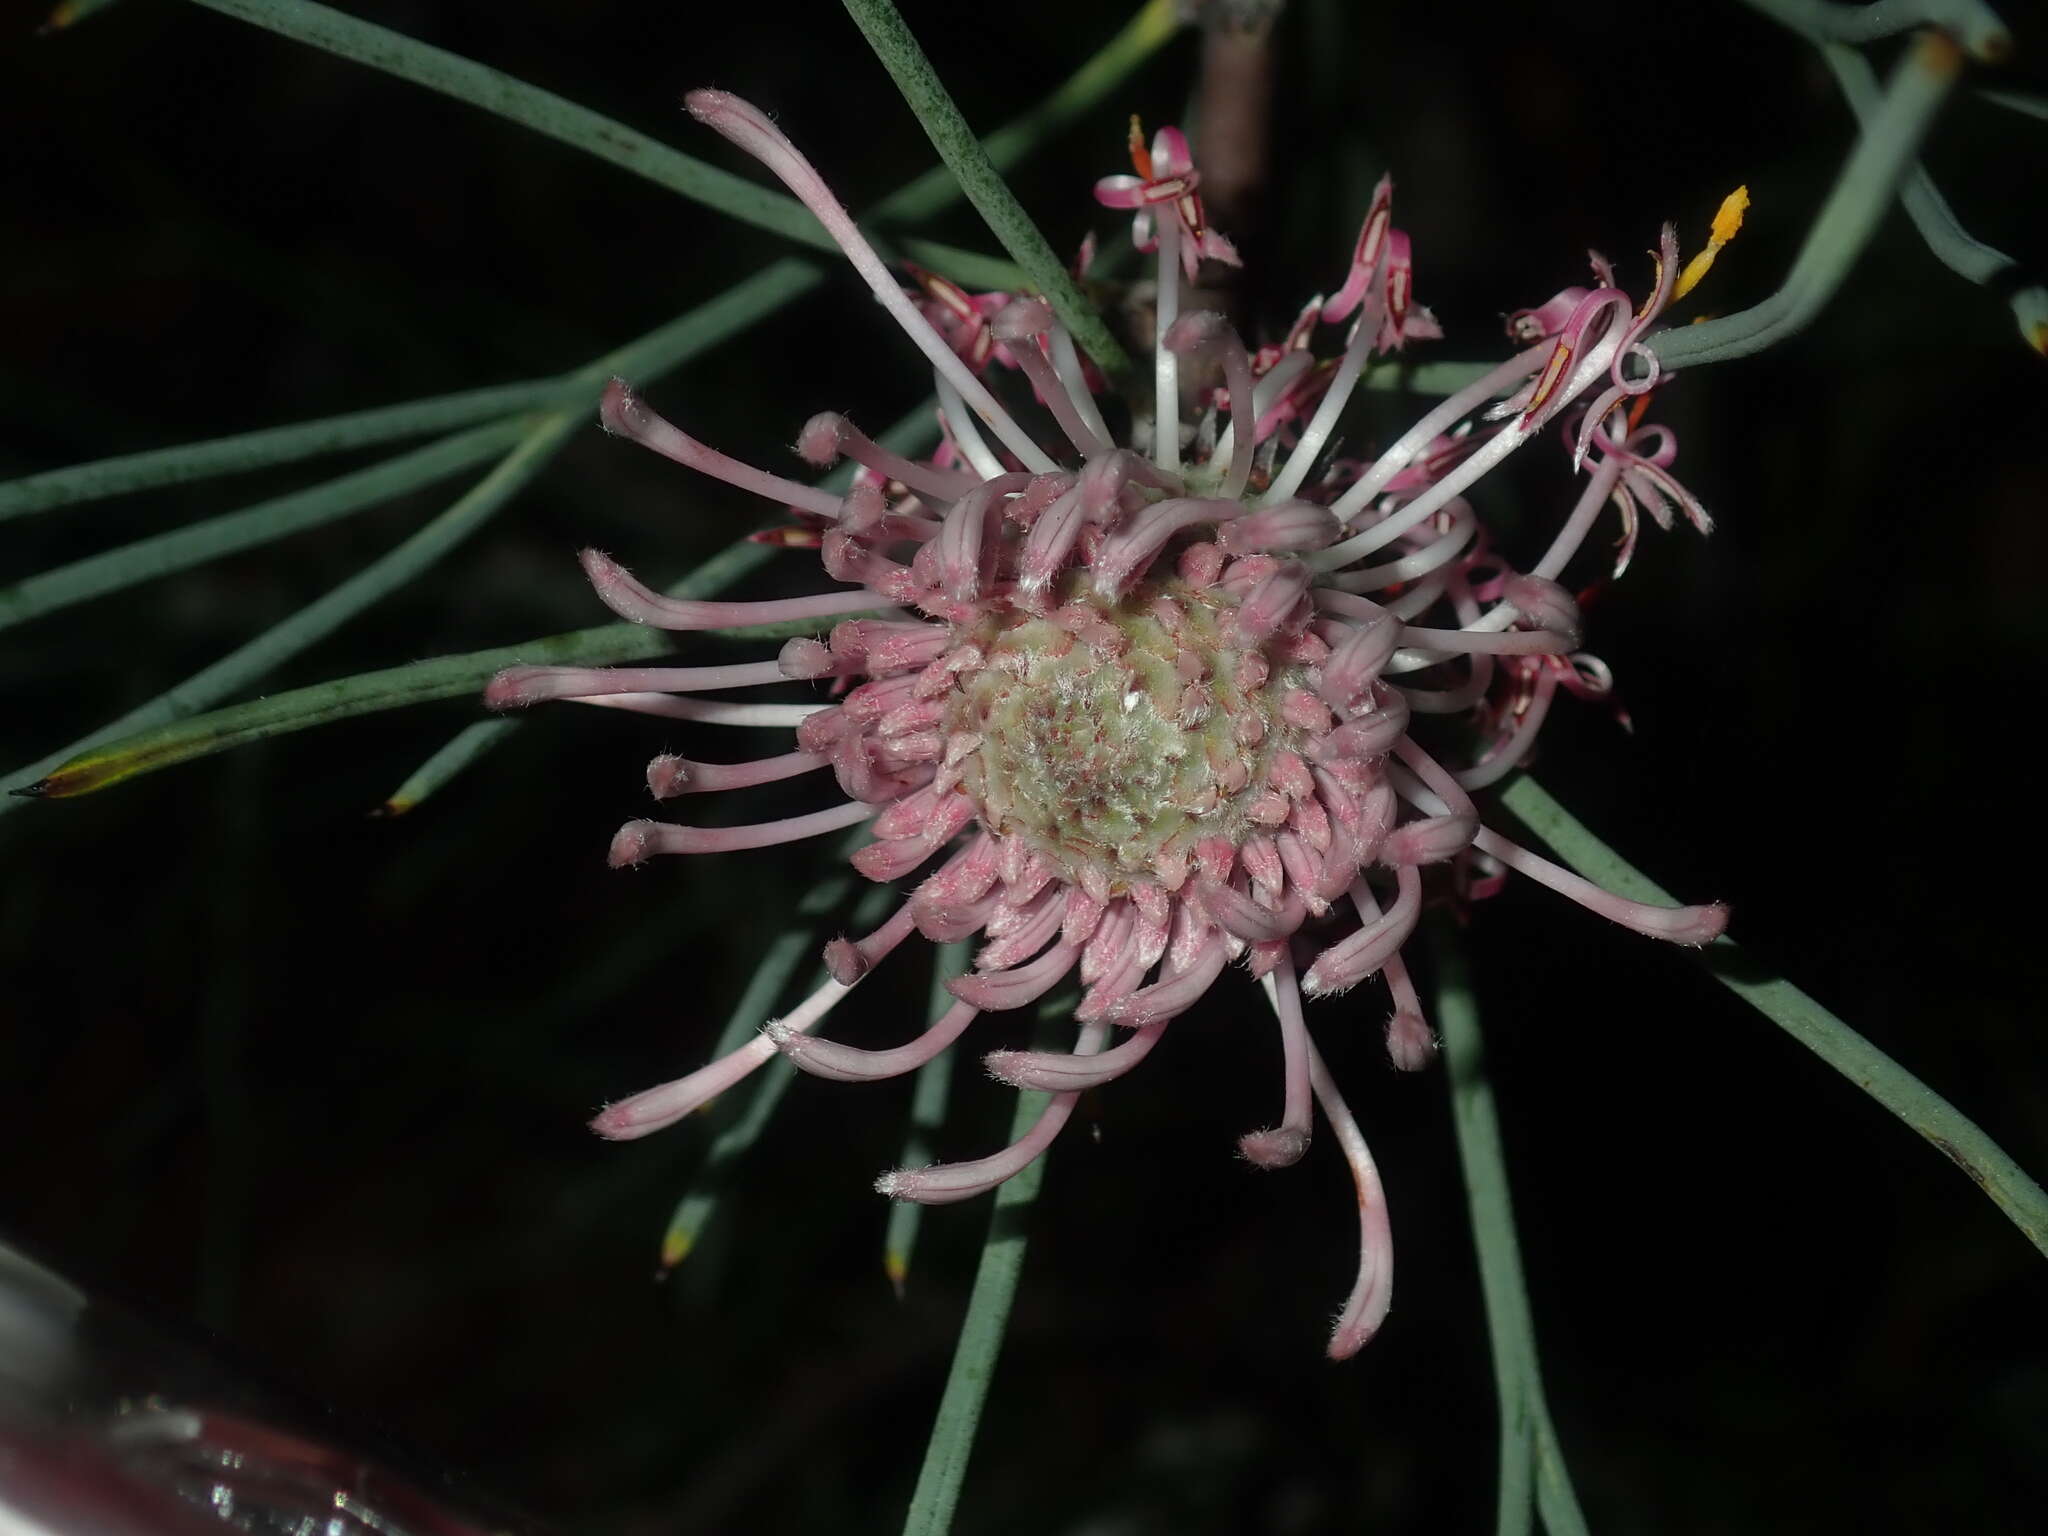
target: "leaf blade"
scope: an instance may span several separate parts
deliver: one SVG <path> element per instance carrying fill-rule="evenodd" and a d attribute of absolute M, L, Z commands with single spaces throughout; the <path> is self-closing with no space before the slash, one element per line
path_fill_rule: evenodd
<path fill-rule="evenodd" d="M 1790 981 L 1761 972 L 1741 947 L 1724 935 L 1702 953 L 1713 977 L 1797 1040 L 1955 1162 L 2043 1254 L 2048 1256 L 2048 1194 L 1994 1141 L 1958 1109 Z M 1500 796 L 1502 803 L 1583 876 L 1632 900 L 1676 906 L 1672 896 L 1610 849 L 1527 774 L 1519 776 Z"/>

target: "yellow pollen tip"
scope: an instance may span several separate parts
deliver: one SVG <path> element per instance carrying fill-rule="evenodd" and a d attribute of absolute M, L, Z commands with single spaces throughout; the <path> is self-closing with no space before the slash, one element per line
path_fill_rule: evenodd
<path fill-rule="evenodd" d="M 1713 220 L 1710 238 L 1711 244 L 1718 247 L 1726 244 L 1733 239 L 1740 230 L 1750 199 L 1746 185 L 1742 185 L 1729 194 L 1722 202 Z"/>
<path fill-rule="evenodd" d="M 1750 200 L 1746 184 L 1740 186 L 1723 199 L 1713 219 L 1707 245 L 1685 265 L 1676 283 L 1673 294 L 1674 300 L 1686 296 L 1709 271 L 1721 248 L 1734 239 L 1739 232 Z"/>
<path fill-rule="evenodd" d="M 664 1237 L 661 1254 L 661 1265 L 664 1270 L 674 1269 L 687 1257 L 693 1245 L 693 1235 L 686 1232 L 671 1232 Z"/>

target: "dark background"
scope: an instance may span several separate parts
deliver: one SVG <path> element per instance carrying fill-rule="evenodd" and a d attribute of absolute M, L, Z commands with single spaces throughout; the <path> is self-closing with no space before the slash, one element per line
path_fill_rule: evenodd
<path fill-rule="evenodd" d="M 824 856 L 803 848 L 611 873 L 602 856 L 655 750 L 739 756 L 728 741 L 606 711 L 548 711 L 408 819 L 364 815 L 477 708 L 457 702 L 285 739 L 0 822 L 0 1229 L 341 1421 L 547 1523 L 587 1531 L 893 1530 L 909 1493 L 987 1215 L 983 1204 L 931 1212 L 904 1303 L 884 1284 L 873 1173 L 895 1161 L 909 1088 L 797 1083 L 700 1253 L 666 1286 L 653 1281 L 658 1235 L 703 1156 L 702 1124 L 614 1147 L 582 1130 L 595 1105 L 691 1067 Z M 1718 533 L 1646 534 L 1636 567 L 1591 617 L 1637 727 L 1561 702 L 1546 732 L 1542 779 L 1621 851 L 1687 899 L 1729 899 L 1739 938 L 1959 1104 L 2034 1172 L 2048 1167 L 2034 835 L 2047 377 L 1999 299 L 1948 274 L 1895 214 L 1819 324 L 1774 354 L 1694 372 L 1658 400 Z M 1552 1406 L 1595 1531 L 2024 1530 L 2048 1493 L 2048 1361 L 2040 1258 L 1953 1166 L 1675 952 L 1517 882 L 1469 928 Z M 132 0 L 68 34 L 36 40 L 37 6 L 11 4 L 0 40 L 0 473 L 30 470 L 573 367 L 754 271 L 778 244 L 498 120 L 194 8 Z M 1387 1070 L 1372 988 L 1310 1015 L 1386 1174 L 1399 1252 L 1398 1304 L 1379 1340 L 1342 1368 L 1320 1355 L 1356 1249 L 1346 1174 L 1328 1144 L 1287 1175 L 1258 1174 L 1231 1147 L 1277 1100 L 1277 1053 L 1257 995 L 1231 977 L 1142 1072 L 1093 1097 L 1057 1152 L 958 1527 L 969 1532 L 1455 1531 L 1490 1519 L 1495 1427 L 1485 1331 L 1442 1079 Z M 1659 220 L 1695 243 L 1723 192 L 1746 180 L 1756 206 L 1696 304 L 1732 311 L 1777 283 L 1849 142 L 1848 115 L 1811 50 L 1738 6 L 1357 7 L 1323 0 L 1282 24 L 1275 169 L 1244 303 L 1264 331 L 1339 278 L 1371 178 L 1390 165 L 1445 358 L 1497 356 L 1499 315 L 1582 279 L 1589 244 L 1640 285 Z M 918 128 L 837 7 L 355 2 L 353 11 L 497 66 L 736 169 L 740 161 L 675 109 L 683 89 L 714 82 L 766 105 L 857 207 L 929 163 Z M 602 437 L 594 425 L 537 485 L 434 571 L 280 673 L 279 687 L 603 621 L 571 558 L 588 542 L 665 581 L 757 519 L 758 505 Z M 452 487 L 0 635 L 5 757 L 25 763 L 162 689 L 327 589 L 447 503 Z M 655 402 L 728 452 L 779 468 L 798 423 L 829 407 L 881 428 L 924 394 L 922 372 L 849 275 L 654 390 Z M 906 8 L 972 122 L 992 127 L 1038 98 L 1121 23 L 1098 4 L 1047 0 L 1027 8 Z M 2003 249 L 2041 253 L 2044 125 L 1961 97 L 1927 152 L 1967 227 Z M 1086 189 L 1120 164 L 1124 115 L 1177 116 L 1194 75 L 1190 36 L 1015 178 L 1057 248 L 1117 227 Z M 0 527 L 0 572 L 18 575 L 307 482 L 326 462 L 46 514 Z M 1568 502 L 1559 457 L 1536 448 L 1481 496 L 1526 556 Z M 925 981 L 912 948 L 834 1017 L 838 1035 L 872 1044 L 909 1035 Z M 972 1156 L 1002 1139 L 1010 1098 L 963 1064 L 942 1154 Z M 687 805 L 688 816 L 746 820 L 801 790 Z M 1415 409 L 1378 396 L 1351 431 L 1383 438 Z M 1001 1018 L 976 1025 L 977 1051 L 1018 1034 Z M 962 212 L 939 235 L 994 249 Z M 2048 46 L 2022 25 L 2021 75 Z"/>

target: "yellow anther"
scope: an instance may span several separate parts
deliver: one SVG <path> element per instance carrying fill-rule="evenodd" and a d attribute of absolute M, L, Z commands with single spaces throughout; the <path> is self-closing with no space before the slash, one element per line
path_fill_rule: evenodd
<path fill-rule="evenodd" d="M 1707 245 L 1691 259 L 1681 271 L 1673 292 L 1674 300 L 1685 296 L 1707 274 L 1722 247 L 1731 241 L 1739 231 L 1750 200 L 1746 185 L 1742 185 L 1723 199 L 1713 220 Z"/>
<path fill-rule="evenodd" d="M 1746 185 L 1742 185 L 1723 199 L 1711 226 L 1710 243 L 1717 248 L 1730 242 L 1739 231 L 1750 200 Z"/>

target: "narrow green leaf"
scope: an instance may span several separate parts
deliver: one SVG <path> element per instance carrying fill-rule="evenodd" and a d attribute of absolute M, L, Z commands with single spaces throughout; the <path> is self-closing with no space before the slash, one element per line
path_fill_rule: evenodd
<path fill-rule="evenodd" d="M 586 387 L 573 396 L 580 414 L 588 417 L 605 383 L 616 374 L 639 384 L 658 379 L 712 347 L 743 332 L 817 286 L 823 274 L 816 263 L 800 258 L 781 258 L 659 328 L 616 349 L 568 375 L 566 380 Z"/>
<path fill-rule="evenodd" d="M 581 383 L 556 377 L 462 392 L 197 443 L 106 459 L 0 483 L 0 519 L 170 484 L 267 467 L 321 454 L 454 429 L 496 417 L 563 403 L 564 395 L 582 399 Z M 1150 6 L 1040 103 L 990 135 L 985 144 L 992 164 L 1007 170 L 1051 135 L 1099 105 L 1171 34 L 1157 24 L 1157 6 Z M 919 222 L 943 210 L 960 196 L 959 184 L 944 166 L 927 171 L 875 205 L 868 217 L 883 227 Z M 904 239 L 898 242 L 912 259 L 969 286 L 1015 287 L 1017 274 L 1011 266 L 928 241 Z"/>
<path fill-rule="evenodd" d="M 192 0 L 201 5 L 472 105 L 559 141 L 735 219 L 823 252 L 838 253 L 835 243 L 804 206 L 786 194 L 717 167 L 553 93 L 456 54 L 308 0 Z M 925 254 L 917 259 L 946 272 L 971 271 L 978 282 L 995 278 L 997 287 L 1013 286 L 1020 274 L 1008 264 L 931 242 L 918 242 Z M 893 248 L 885 236 L 875 242 L 886 255 Z"/>
<path fill-rule="evenodd" d="M 934 145 L 989 228 L 1048 301 L 1077 342 L 1114 382 L 1122 382 L 1134 372 L 1131 360 L 1008 187 L 890 0 L 844 0 L 845 7 L 892 78 Z M 1169 0 L 1152 0 L 1140 15 L 1163 39 L 1176 25 Z"/>
<path fill-rule="evenodd" d="M 920 1068 L 915 1079 L 908 1127 L 898 1167 L 920 1167 L 932 1160 L 932 1138 L 943 1124 L 953 1077 L 953 1051 L 947 1050 Z M 925 1207 L 915 1202 L 903 1201 L 890 1204 L 884 1242 L 884 1271 L 899 1300 L 903 1295 Z M 934 1020 L 956 1002 L 944 983 L 966 971 L 971 947 L 965 940 L 938 945 L 933 951 L 933 971 L 928 1003 L 928 1017 Z"/>
<path fill-rule="evenodd" d="M 1434 932 L 1433 952 L 1440 984 L 1436 1011 L 1487 1316 L 1500 1420 L 1497 1531 L 1502 1536 L 1526 1536 L 1536 1512 L 1539 1412 L 1547 1426 L 1532 1318 L 1520 1258 L 1499 1123 L 1485 1067 L 1477 1013 L 1461 949 L 1452 934 Z M 1560 1460 L 1555 1473 L 1570 1488 Z M 1566 1536 L 1556 1525 L 1548 1525 L 1552 1536 Z"/>
<path fill-rule="evenodd" d="M 1838 0 L 1745 0 L 1750 7 L 1811 38 L 1844 43 L 1866 43 L 1924 28 L 1937 28 L 1958 40 L 1982 62 L 2000 62 L 2010 55 L 2013 44 L 2011 33 L 1986 0 L 1897 0 L 1881 5 L 1846 4 Z"/>
<path fill-rule="evenodd" d="M 508 717 L 474 721 L 460 731 L 424 762 L 384 800 L 372 814 L 389 818 L 407 814 L 501 742 L 516 728 L 517 721 Z"/>
<path fill-rule="evenodd" d="M 498 669 L 521 663 L 602 664 L 656 654 L 667 647 L 665 637 L 633 625 L 617 624 L 488 650 L 443 657 L 295 689 L 197 716 L 186 715 L 185 701 L 231 692 L 326 632 L 373 598 L 352 581 L 202 672 L 114 723 L 117 729 L 141 718 L 167 718 L 169 723 L 118 737 L 106 746 L 85 749 L 23 787 L 8 783 L 10 794 L 58 800 L 91 793 L 131 778 L 258 740 L 369 713 L 477 692 Z M 465 511 L 472 520 L 486 512 L 466 497 L 449 511 Z M 309 626 L 292 627 L 311 614 Z M 379 575 L 374 565 L 360 575 Z"/>
<path fill-rule="evenodd" d="M 560 420 L 572 421 L 587 409 L 613 371 L 642 372 L 675 355 L 690 356 L 754 323 L 814 285 L 819 274 L 811 264 L 789 259 L 771 265 L 706 304 L 550 386 L 557 398 L 570 403 L 554 416 L 493 423 L 318 486 L 113 550 L 0 589 L 0 629 L 93 597 L 328 522 L 409 491 L 488 457 Z"/>
<path fill-rule="evenodd" d="M 1044 1180 L 1047 1156 L 1041 1156 L 997 1189 L 985 1239 L 951 1366 L 905 1521 L 904 1536 L 944 1536 L 950 1530 L 1022 1270 L 1028 1237 L 1027 1218 Z M 1040 1092 L 1019 1093 L 1009 1133 L 1013 1142 L 1026 1134 L 1053 1096 Z M 1048 1019 L 1070 1016 L 1074 999 L 1063 991 L 1040 1007 L 1041 1033 Z"/>
<path fill-rule="evenodd" d="M 319 485 L 142 540 L 0 587 L 0 631 L 65 607 L 334 521 L 422 488 L 506 451 L 527 431 L 528 422 L 514 418 L 475 428 Z"/>
<path fill-rule="evenodd" d="M 1731 315 L 1666 330 L 1646 342 L 1666 370 L 1746 356 L 1785 339 L 1808 324 L 1832 296 L 1868 242 L 1884 212 L 1915 165 L 1919 147 L 1959 77 L 1963 56 L 1953 41 L 1941 33 L 1925 31 L 1900 60 L 1881 104 L 1868 116 L 1839 178 L 1812 224 L 1783 286 L 1763 302 Z"/>
<path fill-rule="evenodd" d="M 0 483 L 0 520 L 146 489 L 257 470 L 301 459 L 446 431 L 558 403 L 565 383 L 557 378 L 473 390 L 210 440 L 94 461 Z"/>
<path fill-rule="evenodd" d="M 328 593 L 215 663 L 55 757 L 9 777 L 4 786 L 14 795 L 64 797 L 251 740 L 394 705 L 450 695 L 481 682 L 474 676 L 452 687 L 451 658 L 298 690 L 196 720 L 187 719 L 307 648 L 447 553 L 541 471 L 561 446 L 589 420 L 587 404 L 543 416 L 508 455 L 467 493 L 401 544 Z M 574 377 L 592 401 L 614 371 L 651 380 L 730 336 L 817 280 L 811 263 L 784 259 L 676 320 L 579 370 Z M 660 653 L 667 641 L 629 624 L 584 634 L 611 634 L 622 649 L 605 660 Z M 579 661 L 596 657 L 530 653 L 510 660 Z M 20 801 L 0 800 L 0 813 Z M 602 652 L 605 641 L 584 642 Z"/>
<path fill-rule="evenodd" d="M 2048 1194 L 1975 1124 L 1943 1098 L 1796 986 L 1763 970 L 1740 946 L 1724 936 L 1702 953 L 1713 976 L 1926 1139 L 1967 1174 L 2039 1250 L 2048 1255 Z M 1500 796 L 1500 802 L 1583 876 L 1632 900 L 1675 906 L 1674 898 L 1607 847 L 1526 774 L 1516 779 Z"/>
<path fill-rule="evenodd" d="M 667 633 L 623 622 L 316 683 L 119 737 L 99 749 L 83 743 L 0 783 L 9 795 L 53 799 L 71 798 L 105 789 L 124 780 L 277 735 L 289 734 L 357 716 L 478 693 L 495 673 L 511 665 L 605 665 L 660 656 L 673 648 Z M 435 756 L 452 755 L 429 775 L 427 764 L 385 803 L 387 815 L 414 809 L 424 794 L 495 744 L 496 737 L 481 732 L 459 752 L 453 740 Z M 115 722 L 118 728 L 161 708 L 168 693 Z M 179 686 L 195 693 L 215 686 L 207 672 Z M 497 727 L 516 726 L 516 719 L 476 722 Z"/>
<path fill-rule="evenodd" d="M 676 1207 L 662 1240 L 661 1265 L 665 1272 L 682 1263 L 716 1215 L 736 1164 L 757 1142 L 798 1073 L 786 1063 L 772 1063 L 756 1075 L 752 1086 L 713 1102 L 705 1111 L 724 1119 L 697 1174 Z M 716 1060 L 743 1046 L 765 1023 L 803 955 L 816 948 L 818 920 L 840 907 L 852 885 L 851 874 L 837 873 L 813 885 L 799 902 L 795 919 L 769 946 L 714 1045 L 710 1059 Z M 856 931 L 877 925 L 897 896 L 888 886 L 872 886 L 865 893 L 851 916 Z M 828 977 L 820 966 L 812 977 L 808 991 L 823 985 Z M 743 1100 L 744 1107 L 734 1113 L 727 1100 Z M 850 842 L 867 840 L 863 832 Z"/>
<path fill-rule="evenodd" d="M 1916 162 L 1908 169 L 1900 190 L 1900 200 L 1933 255 L 1969 282 L 1992 288 L 2004 295 L 2023 339 L 2037 351 L 2048 353 L 2048 283 L 2015 281 L 2017 262 L 2009 255 L 1970 235 L 1961 225 L 1924 166 Z M 1867 129 L 1883 101 L 1875 71 L 1861 51 L 1839 44 L 1816 42 L 1819 50 L 1861 125 Z"/>
<path fill-rule="evenodd" d="M 827 234 L 796 200 L 687 155 L 609 118 L 472 60 L 309 0 L 192 0 L 196 4 L 387 73 L 500 116 L 612 164 L 734 218 L 820 250 L 836 250 Z"/>
<path fill-rule="evenodd" d="M 1370 365 L 1361 375 L 1360 387 L 1368 390 L 1442 396 L 1457 393 L 1496 367 L 1497 363 L 1444 361 L 1409 363 L 1398 358 Z"/>
<path fill-rule="evenodd" d="M 1538 1513 L 1549 1536 L 1589 1536 L 1588 1527 L 1567 1469 L 1545 1397 L 1539 1392 L 1534 1406 L 1535 1422 L 1535 1445 Z"/>
<path fill-rule="evenodd" d="M 768 565 L 783 551 L 774 546 L 743 537 L 722 548 L 669 586 L 666 594 L 684 600 L 706 599 L 718 596 L 746 576 Z M 717 633 L 740 634 L 748 631 L 728 630 Z M 828 476 L 822 484 L 834 484 L 834 477 Z M 667 646 L 672 649 L 676 642 L 671 638 Z M 936 425 L 930 430 L 936 435 Z"/>
<path fill-rule="evenodd" d="M 989 161 L 999 171 L 1011 170 L 1048 137 L 1086 115 L 1123 86 L 1125 80 L 1175 34 L 1168 8 L 1154 0 L 1144 5 L 1124 28 L 1043 100 L 981 141 Z M 869 215 L 877 224 L 918 223 L 949 206 L 961 195 L 961 186 L 951 169 L 942 163 L 876 204 Z"/>
<path fill-rule="evenodd" d="M 581 106 L 470 60 L 307 0 L 193 0 L 198 4 L 385 72 L 511 120 L 727 214 L 817 249 L 837 252 L 829 237 L 796 199 L 710 165 Z M 1099 103 L 1171 35 L 1174 29 L 1170 0 L 1151 0 L 1131 23 L 1039 106 L 991 135 L 984 155 L 995 168 L 1012 165 L 1045 137 Z M 954 201 L 961 189 L 944 172 L 922 176 L 877 206 L 869 217 L 880 223 L 916 222 Z M 914 259 L 967 281 L 944 247 L 922 241 Z M 1016 272 L 1005 265 L 995 286 L 1016 286 Z"/>

